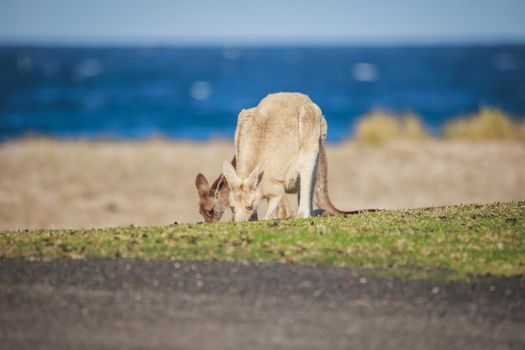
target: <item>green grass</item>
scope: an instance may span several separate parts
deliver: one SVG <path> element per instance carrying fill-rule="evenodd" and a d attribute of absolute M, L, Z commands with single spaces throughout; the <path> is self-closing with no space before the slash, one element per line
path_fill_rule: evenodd
<path fill-rule="evenodd" d="M 118 257 L 160 259 L 252 260 L 315 264 L 332 264 L 373 269 L 376 273 L 420 277 L 441 277 L 461 280 L 476 275 L 512 276 L 525 274 L 525 202 L 486 204 L 421 209 L 388 211 L 360 214 L 348 217 L 314 218 L 301 220 L 263 221 L 248 223 L 191 224 L 160 227 L 121 227 L 108 229 L 11 231 L 0 233 L 0 258 L 23 257 L 33 259 L 104 257 Z"/>

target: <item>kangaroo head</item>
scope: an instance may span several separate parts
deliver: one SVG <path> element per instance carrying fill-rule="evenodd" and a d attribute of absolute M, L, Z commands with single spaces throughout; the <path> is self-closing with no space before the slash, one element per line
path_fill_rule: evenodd
<path fill-rule="evenodd" d="M 196 178 L 195 183 L 199 197 L 199 210 L 206 223 L 212 223 L 220 220 L 228 203 L 229 189 L 227 181 L 223 175 L 219 175 L 210 188 L 206 177 L 199 173 Z"/>
<path fill-rule="evenodd" d="M 242 178 L 238 176 L 235 169 L 228 161 L 223 163 L 223 174 L 228 182 L 230 190 L 229 197 L 229 204 L 232 210 L 234 218 L 234 221 L 247 221 L 251 219 L 256 212 L 261 200 L 261 190 L 259 185 L 262 178 L 261 166 L 260 164 L 252 171 L 248 177 Z"/>

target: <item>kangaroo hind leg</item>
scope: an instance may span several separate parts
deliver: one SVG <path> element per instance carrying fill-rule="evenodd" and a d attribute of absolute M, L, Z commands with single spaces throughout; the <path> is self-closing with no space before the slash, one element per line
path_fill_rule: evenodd
<path fill-rule="evenodd" d="M 297 217 L 304 218 L 311 216 L 312 210 L 312 196 L 315 183 L 320 146 L 324 139 L 326 132 L 323 128 L 324 119 L 319 109 L 315 104 L 311 103 L 302 106 L 300 110 L 299 119 L 299 158 L 300 188 L 299 205 Z"/>

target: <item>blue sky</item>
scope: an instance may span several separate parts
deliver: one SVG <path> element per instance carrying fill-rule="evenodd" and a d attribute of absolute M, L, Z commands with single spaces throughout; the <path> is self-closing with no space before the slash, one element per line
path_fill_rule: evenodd
<path fill-rule="evenodd" d="M 293 43 L 331 44 L 352 43 L 362 44 L 417 43 L 473 43 L 525 42 L 525 0 L 325 0 L 321 1 L 275 0 L 234 1 L 229 0 L 54 0 L 0 0 L 0 42 L 20 43 L 97 44 L 150 44 L 195 43 L 244 44 Z"/>

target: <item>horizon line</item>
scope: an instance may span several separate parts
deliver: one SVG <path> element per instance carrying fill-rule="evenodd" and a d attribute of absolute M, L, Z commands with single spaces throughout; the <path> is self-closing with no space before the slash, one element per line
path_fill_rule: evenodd
<path fill-rule="evenodd" d="M 515 46 L 525 46 L 525 39 L 521 40 L 491 41 L 459 41 L 411 42 L 301 42 L 259 42 L 255 43 L 239 42 L 184 42 L 182 41 L 172 42 L 74 42 L 12 41 L 0 39 L 0 47 L 22 48 L 26 47 L 39 48 L 184 48 L 291 48 L 328 48 L 361 47 L 363 48 L 386 47 L 478 47 Z"/>
<path fill-rule="evenodd" d="M 313 47 L 368 46 L 372 47 L 377 46 L 488 46 L 525 45 L 525 37 L 449 37 L 439 37 L 433 38 L 415 37 L 400 39 L 370 39 L 348 38 L 324 38 L 310 39 L 306 38 L 274 39 L 268 38 L 246 39 L 219 39 L 178 38 L 170 39 L 163 38 L 153 39 L 135 39 L 129 38 L 125 39 L 111 38 L 104 39 L 86 38 L 69 39 L 65 38 L 38 39 L 34 38 L 9 38 L 0 36 L 0 46 L 75 47 L 179 47 L 282 47 Z"/>

